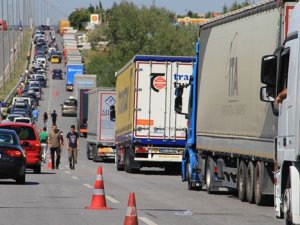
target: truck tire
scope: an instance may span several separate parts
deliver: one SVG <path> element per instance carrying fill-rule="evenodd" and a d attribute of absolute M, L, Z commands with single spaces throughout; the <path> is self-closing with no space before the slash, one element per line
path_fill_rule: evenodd
<path fill-rule="evenodd" d="M 206 190 L 208 194 L 212 194 L 213 193 L 212 189 L 213 173 L 213 168 L 214 162 L 212 158 L 210 157 L 208 157 L 206 163 L 205 180 L 206 178 Z"/>
<path fill-rule="evenodd" d="M 239 174 L 238 181 L 238 189 L 239 199 L 243 202 L 247 201 L 246 190 L 247 172 L 247 168 L 246 163 L 242 160 L 241 160 L 239 165 L 238 174 Z"/>
<path fill-rule="evenodd" d="M 89 160 L 92 160 L 93 158 L 91 155 L 90 145 L 88 143 L 87 146 L 87 153 L 86 151 L 87 155 L 87 159 Z"/>
<path fill-rule="evenodd" d="M 185 170 L 186 174 L 186 178 L 188 186 L 188 190 L 201 190 L 202 188 L 202 186 L 197 187 L 195 182 L 190 181 L 192 180 L 192 175 L 189 168 L 190 168 L 190 163 L 189 159 L 186 160 L 188 160 L 186 164 L 186 168 Z"/>
<path fill-rule="evenodd" d="M 129 149 L 126 149 L 125 152 L 125 170 L 127 173 L 131 173 L 133 172 L 132 165 L 132 160 L 130 154 Z"/>
<path fill-rule="evenodd" d="M 115 162 L 117 171 L 124 171 L 124 166 L 122 166 L 121 167 L 120 162 L 118 151 L 119 153 L 118 149 L 115 154 Z"/>
<path fill-rule="evenodd" d="M 251 160 L 248 164 L 247 171 L 247 176 L 246 187 L 247 201 L 250 203 L 254 203 L 254 179 L 255 169 L 254 165 L 252 161 Z"/>
<path fill-rule="evenodd" d="M 26 175 L 25 174 L 15 179 L 17 184 L 25 184 L 26 182 Z"/>
<path fill-rule="evenodd" d="M 98 162 L 101 161 L 99 157 L 98 158 L 97 149 L 96 145 L 91 145 L 92 154 L 93 156 L 93 160 L 94 162 Z"/>
<path fill-rule="evenodd" d="M 263 179 L 263 168 L 264 166 L 262 162 L 257 162 L 256 164 L 254 180 L 255 187 L 254 191 L 255 197 L 255 203 L 258 205 L 264 204 L 263 203 L 262 189 Z"/>
<path fill-rule="evenodd" d="M 291 188 L 290 175 L 288 175 L 288 176 L 284 192 L 283 199 L 283 213 L 286 225 L 293 225 L 293 222 L 292 224 L 290 216 L 291 206 Z"/>

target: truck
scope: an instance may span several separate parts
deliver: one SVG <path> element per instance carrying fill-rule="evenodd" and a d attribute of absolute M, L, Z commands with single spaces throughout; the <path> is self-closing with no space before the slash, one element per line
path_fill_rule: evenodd
<path fill-rule="evenodd" d="M 8 29 L 7 21 L 0 19 L 0 30 L 7 31 Z"/>
<path fill-rule="evenodd" d="M 198 42 L 196 46 L 196 60 L 191 81 L 188 85 L 181 85 L 176 88 L 175 109 L 177 113 L 184 115 L 188 118 L 187 138 L 182 161 L 182 181 L 187 181 L 188 189 L 200 189 L 205 187 L 209 194 L 226 191 L 236 191 L 240 200 L 259 205 L 263 204 L 274 197 L 275 213 L 277 218 L 285 218 L 286 224 L 300 224 L 300 199 L 299 192 L 300 188 L 299 137 L 299 99 L 300 93 L 298 70 L 299 66 L 299 32 L 300 4 L 294 1 L 283 1 L 267 0 L 230 13 L 211 20 L 200 26 Z M 279 95 L 282 103 L 275 97 L 283 90 L 288 93 Z M 189 92 L 189 99 L 183 96 L 184 92 Z M 190 102 L 189 107 L 184 107 L 186 102 Z"/>
<path fill-rule="evenodd" d="M 75 75 L 74 78 L 74 96 L 78 103 L 77 112 L 77 125 L 79 132 L 80 136 L 88 137 L 87 136 L 87 132 L 88 126 L 87 128 L 88 112 L 88 91 L 93 89 L 96 88 L 96 82 L 97 76 L 95 75 L 90 75 L 84 74 L 86 75 Z"/>
<path fill-rule="evenodd" d="M 87 158 L 94 161 L 115 160 L 115 111 L 116 95 L 115 88 L 109 88 L 99 87 L 89 91 L 88 94 L 88 102 L 94 104 L 89 104 L 88 109 L 88 122 L 87 145 Z"/>
<path fill-rule="evenodd" d="M 117 98 L 116 107 L 116 157 L 115 161 L 117 170 L 124 170 L 129 173 L 138 171 L 143 167 L 157 167 L 164 168 L 166 172 L 178 173 L 180 169 L 180 165 L 182 158 L 182 153 L 184 146 L 187 121 L 184 116 L 175 113 L 173 99 L 174 101 L 175 82 L 176 85 L 189 83 L 190 76 L 192 75 L 194 57 L 174 56 L 165 56 L 137 55 L 116 73 L 116 94 Z M 187 93 L 184 94 L 188 97 Z"/>
<path fill-rule="evenodd" d="M 64 28 L 66 27 L 70 27 L 70 22 L 67 18 L 63 18 L 59 20 L 58 23 L 58 32 L 61 34 L 59 35 L 63 35 Z"/>
<path fill-rule="evenodd" d="M 84 65 L 82 64 L 67 64 L 66 67 L 66 91 L 73 91 L 74 80 L 74 76 L 77 74 L 81 74 L 80 75 L 84 74 Z"/>

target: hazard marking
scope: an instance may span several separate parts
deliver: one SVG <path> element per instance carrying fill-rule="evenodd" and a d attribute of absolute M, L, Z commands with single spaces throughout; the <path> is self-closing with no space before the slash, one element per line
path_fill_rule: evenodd
<path fill-rule="evenodd" d="M 159 90 L 166 88 L 166 79 L 162 76 L 158 76 L 153 80 L 153 84 L 154 88 L 158 89 Z"/>
<path fill-rule="evenodd" d="M 57 89 L 55 92 L 54 90 L 53 96 L 59 96 L 59 91 Z"/>

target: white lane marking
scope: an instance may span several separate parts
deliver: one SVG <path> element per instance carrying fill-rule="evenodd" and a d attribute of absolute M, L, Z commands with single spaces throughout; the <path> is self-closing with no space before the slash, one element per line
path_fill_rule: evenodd
<path fill-rule="evenodd" d="M 121 203 L 116 199 L 112 197 L 112 196 L 106 195 L 106 199 L 113 203 Z"/>
<path fill-rule="evenodd" d="M 70 174 L 70 171 L 65 171 L 66 174 Z"/>
<path fill-rule="evenodd" d="M 158 225 L 146 217 L 138 217 L 138 219 L 142 221 L 148 225 Z"/>
<path fill-rule="evenodd" d="M 93 189 L 94 187 L 89 184 L 84 184 L 82 185 L 88 188 Z"/>
<path fill-rule="evenodd" d="M 78 180 L 79 178 L 75 176 L 72 176 L 73 179 Z"/>

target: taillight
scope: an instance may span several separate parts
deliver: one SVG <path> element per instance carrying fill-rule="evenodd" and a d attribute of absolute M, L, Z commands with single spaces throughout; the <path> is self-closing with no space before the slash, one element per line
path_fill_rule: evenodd
<path fill-rule="evenodd" d="M 214 166 L 214 174 L 218 174 L 218 167 L 216 166 Z"/>
<path fill-rule="evenodd" d="M 137 147 L 135 150 L 136 153 L 148 153 L 148 148 L 144 147 Z"/>
<path fill-rule="evenodd" d="M 22 152 L 18 150 L 8 150 L 4 151 L 5 154 L 15 158 L 19 158 L 22 157 Z"/>

